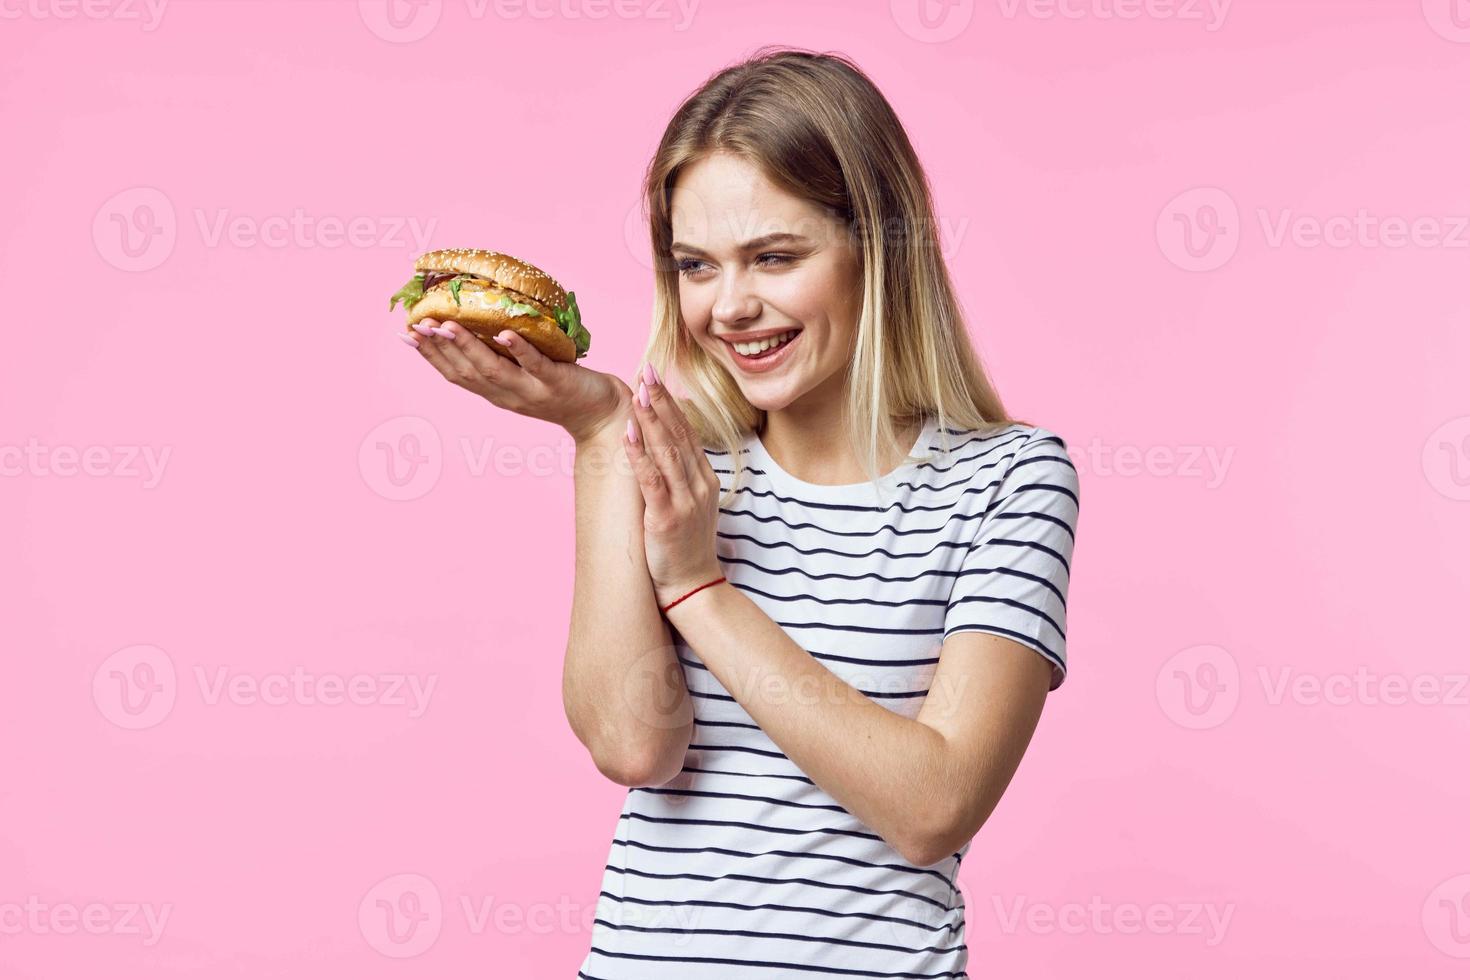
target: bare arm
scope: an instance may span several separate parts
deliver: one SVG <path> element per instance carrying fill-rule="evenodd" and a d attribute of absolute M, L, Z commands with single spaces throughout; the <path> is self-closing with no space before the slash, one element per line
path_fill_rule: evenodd
<path fill-rule="evenodd" d="M 415 328 L 417 349 L 445 378 L 506 410 L 560 424 L 577 443 L 574 468 L 576 548 L 573 606 L 563 673 L 563 703 L 568 722 L 603 774 L 622 785 L 659 785 L 679 772 L 692 734 L 693 713 L 681 669 L 673 652 L 670 631 L 657 606 L 644 551 L 642 494 L 619 441 L 630 414 L 632 391 L 621 379 L 576 364 L 552 361 L 511 330 L 503 334 L 508 356 L 499 355 L 458 324 L 424 319 Z"/>
<path fill-rule="evenodd" d="M 568 722 L 603 774 L 623 785 L 660 785 L 679 772 L 692 734 L 693 712 L 682 671 L 674 653 L 669 626 L 658 609 L 644 554 L 643 499 L 619 443 L 629 412 L 626 400 L 610 422 L 593 434 L 578 438 L 575 461 L 576 558 L 572 613 L 563 674 L 563 699 Z"/>

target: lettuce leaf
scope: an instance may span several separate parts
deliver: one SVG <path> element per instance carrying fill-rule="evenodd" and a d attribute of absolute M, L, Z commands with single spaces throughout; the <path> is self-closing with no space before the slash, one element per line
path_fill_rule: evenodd
<path fill-rule="evenodd" d="M 590 350 L 590 333 L 583 325 L 574 292 L 567 292 L 567 305 L 554 311 L 559 326 L 574 341 L 577 359 L 583 356 Z"/>
<path fill-rule="evenodd" d="M 411 279 L 397 292 L 390 299 L 390 312 L 394 309 L 401 300 L 406 310 L 410 308 L 424 296 L 424 286 L 425 278 L 424 274 L 418 273 Z"/>

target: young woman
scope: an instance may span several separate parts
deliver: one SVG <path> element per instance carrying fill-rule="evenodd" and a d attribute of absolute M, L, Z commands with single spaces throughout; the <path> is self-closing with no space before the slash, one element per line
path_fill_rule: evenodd
<path fill-rule="evenodd" d="M 1078 509 L 1078 477 L 1057 434 L 1008 417 L 973 349 L 939 249 L 929 191 L 918 159 L 890 105 L 858 68 L 841 56 L 769 49 L 710 78 L 672 117 L 645 179 L 657 289 L 654 322 L 637 388 L 577 365 L 550 361 L 512 332 L 505 335 L 515 359 L 502 358 L 452 322 L 420 324 L 419 352 L 448 378 L 504 408 L 561 424 L 576 438 L 576 579 L 564 674 L 565 714 L 601 772 L 629 788 L 607 861 L 583 980 L 676 980 L 761 977 L 965 978 L 964 903 L 955 881 L 963 857 L 1016 771 L 1048 695 L 1065 679 L 1065 610 Z M 688 398 L 673 397 L 664 375 L 676 376 Z"/>

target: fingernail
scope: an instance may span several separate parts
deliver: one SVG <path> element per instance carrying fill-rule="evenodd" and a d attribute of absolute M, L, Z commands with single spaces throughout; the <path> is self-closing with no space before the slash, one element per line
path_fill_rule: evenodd
<path fill-rule="evenodd" d="M 647 408 L 651 406 L 651 402 L 646 385 L 643 381 L 640 381 L 637 395 L 639 402 L 643 407 Z"/>
<path fill-rule="evenodd" d="M 637 444 L 639 441 L 637 430 L 633 420 L 630 418 L 627 423 L 627 438 L 630 443 Z"/>
<path fill-rule="evenodd" d="M 515 335 L 513 331 L 507 330 L 503 330 L 495 336 L 496 340 L 505 346 L 511 346 L 511 338 Z"/>
<path fill-rule="evenodd" d="M 644 367 L 644 381 L 650 385 L 658 384 L 656 373 L 651 362 L 647 362 Z"/>
<path fill-rule="evenodd" d="M 424 321 L 419 321 L 413 324 L 413 328 L 426 337 L 432 334 L 432 328 L 424 325 Z"/>
<path fill-rule="evenodd" d="M 394 335 L 401 340 L 417 349 L 420 345 L 419 341 L 406 333 Z"/>
<path fill-rule="evenodd" d="M 443 326 L 437 326 L 429 328 L 431 331 L 441 337 L 449 339 L 453 339 L 455 335 L 451 328 Z"/>

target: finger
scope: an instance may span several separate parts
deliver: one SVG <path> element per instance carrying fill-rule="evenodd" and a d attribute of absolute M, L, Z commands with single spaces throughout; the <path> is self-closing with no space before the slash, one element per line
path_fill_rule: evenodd
<path fill-rule="evenodd" d="M 508 328 L 499 333 L 494 337 L 519 367 L 532 377 L 544 380 L 553 369 L 555 362 L 517 332 Z"/>
<path fill-rule="evenodd" d="M 432 328 L 430 339 L 426 346 L 435 346 L 461 382 L 470 381 L 480 378 L 482 374 L 455 341 L 446 336 L 437 328 Z M 452 321 L 444 321 L 443 327 L 450 331 L 451 335 L 466 332 L 462 327 Z"/>
<path fill-rule="evenodd" d="M 636 419 L 630 416 L 622 444 L 638 482 L 646 506 L 660 512 L 669 506 L 671 499 L 668 481 L 662 469 L 648 452 L 642 431 Z"/>
<path fill-rule="evenodd" d="M 652 410 L 658 421 L 662 434 L 669 444 L 677 448 L 688 486 L 693 486 L 700 479 L 695 447 L 687 419 L 678 407 L 675 399 L 664 385 L 656 381 L 649 385 L 645 380 L 644 384 L 649 396 Z M 703 452 L 699 449 L 697 455 L 703 457 Z"/>
<path fill-rule="evenodd" d="M 433 328 L 439 324 L 437 320 L 427 317 L 409 325 L 409 329 L 425 337 L 431 336 Z"/>
<path fill-rule="evenodd" d="M 651 367 L 644 376 L 653 375 L 654 381 L 648 387 L 648 397 L 653 405 L 654 412 L 671 438 L 684 448 L 685 460 L 692 464 L 688 474 L 693 478 L 698 471 L 698 461 L 704 457 L 704 449 L 694 440 L 694 426 L 689 425 L 689 418 L 679 406 L 679 401 L 664 385 Z"/>
<path fill-rule="evenodd" d="M 649 455 L 668 483 L 670 496 L 676 501 L 690 496 L 691 479 L 685 458 L 686 452 L 669 433 L 651 404 L 652 396 L 645 382 L 640 381 L 638 389 L 633 400 L 633 410 L 645 453 Z M 649 399 L 650 405 L 644 405 L 644 398 Z"/>
<path fill-rule="evenodd" d="M 455 321 L 446 321 L 434 330 L 446 346 L 446 356 L 450 356 L 452 351 L 457 352 L 485 379 L 528 398 L 532 395 L 527 389 L 528 373 L 522 370 L 515 360 L 498 353 L 473 332 Z"/>
<path fill-rule="evenodd" d="M 414 331 L 409 331 L 416 339 L 419 352 L 426 360 L 448 380 L 459 384 L 459 379 L 455 377 L 454 369 L 438 345 L 435 336 L 421 337 Z"/>

